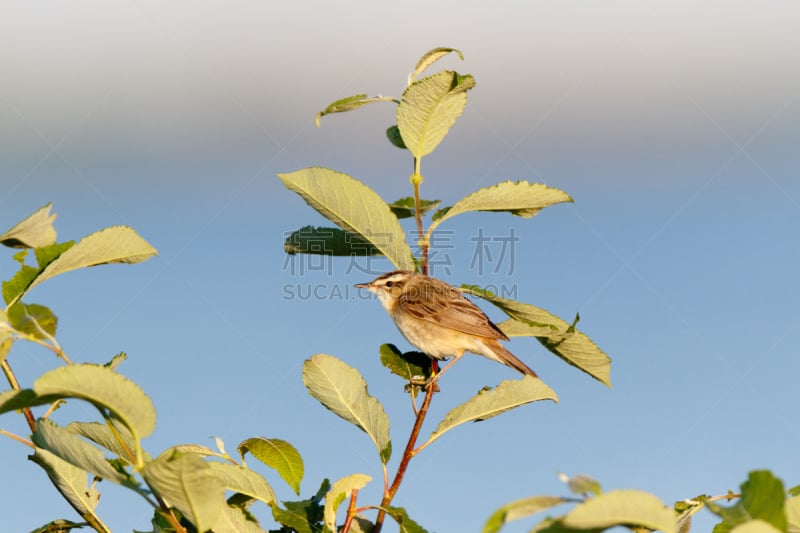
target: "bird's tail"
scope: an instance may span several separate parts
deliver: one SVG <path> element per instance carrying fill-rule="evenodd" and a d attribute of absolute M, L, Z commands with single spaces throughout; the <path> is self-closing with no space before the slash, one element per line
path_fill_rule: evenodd
<path fill-rule="evenodd" d="M 485 343 L 492 355 L 488 357 L 495 359 L 495 360 L 513 368 L 523 374 L 532 376 L 533 377 L 538 377 L 537 373 L 529 367 L 496 340 L 493 339 Z"/>

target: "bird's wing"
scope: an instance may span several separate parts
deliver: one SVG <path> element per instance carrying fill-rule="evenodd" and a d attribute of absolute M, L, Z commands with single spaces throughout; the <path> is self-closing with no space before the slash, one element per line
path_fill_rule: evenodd
<path fill-rule="evenodd" d="M 400 296 L 398 303 L 406 312 L 420 319 L 432 322 L 441 326 L 465 333 L 493 339 L 509 340 L 507 336 L 488 318 L 484 312 L 455 288 L 447 286 L 443 287 L 439 286 L 435 295 L 426 295 L 413 291 Z"/>

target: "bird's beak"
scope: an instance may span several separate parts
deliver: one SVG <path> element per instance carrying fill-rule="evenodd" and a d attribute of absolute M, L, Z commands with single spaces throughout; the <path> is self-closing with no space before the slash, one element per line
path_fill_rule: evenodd
<path fill-rule="evenodd" d="M 371 283 L 361 283 L 353 285 L 358 288 L 370 289 L 372 288 Z"/>

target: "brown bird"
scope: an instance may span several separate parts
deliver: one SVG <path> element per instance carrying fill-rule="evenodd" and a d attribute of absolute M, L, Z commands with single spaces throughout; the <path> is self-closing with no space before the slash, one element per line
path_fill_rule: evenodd
<path fill-rule="evenodd" d="M 382 275 L 369 283 L 356 284 L 356 287 L 368 289 L 375 294 L 392 319 L 399 330 L 410 343 L 430 357 L 439 360 L 453 357 L 455 358 L 436 375 L 435 380 L 467 351 L 478 354 L 511 367 L 522 373 L 536 377 L 536 373 L 500 344 L 499 340 L 509 341 L 507 336 L 490 320 L 484 312 L 453 286 L 436 278 L 410 271 L 394 271 Z"/>

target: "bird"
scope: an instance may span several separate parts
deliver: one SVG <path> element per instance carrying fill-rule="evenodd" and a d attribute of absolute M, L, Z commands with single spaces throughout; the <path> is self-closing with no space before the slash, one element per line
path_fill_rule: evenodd
<path fill-rule="evenodd" d="M 366 289 L 374 293 L 406 340 L 429 357 L 438 360 L 454 358 L 432 379 L 436 380 L 466 352 L 478 354 L 508 366 L 525 375 L 537 377 L 536 373 L 498 342 L 510 340 L 487 316 L 480 308 L 467 298 L 455 287 L 439 279 L 418 272 L 397 270 L 382 275 L 367 283 L 358 283 L 356 287 Z"/>

